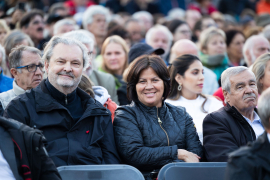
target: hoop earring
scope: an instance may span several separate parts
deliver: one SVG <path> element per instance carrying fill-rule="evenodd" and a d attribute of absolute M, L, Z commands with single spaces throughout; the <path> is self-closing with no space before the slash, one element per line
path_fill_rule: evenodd
<path fill-rule="evenodd" d="M 180 85 L 179 83 L 178 90 L 179 91 L 181 91 L 182 87 L 181 83 Z"/>

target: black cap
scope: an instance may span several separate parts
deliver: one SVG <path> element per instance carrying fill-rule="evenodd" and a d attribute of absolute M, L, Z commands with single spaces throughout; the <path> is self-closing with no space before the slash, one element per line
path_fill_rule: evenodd
<path fill-rule="evenodd" d="M 134 45 L 133 45 L 130 50 L 128 54 L 128 62 L 130 63 L 138 57 L 144 55 L 148 55 L 153 54 L 153 53 L 157 55 L 161 55 L 164 54 L 165 51 L 161 48 L 153 49 L 152 47 L 145 43 L 138 43 Z"/>

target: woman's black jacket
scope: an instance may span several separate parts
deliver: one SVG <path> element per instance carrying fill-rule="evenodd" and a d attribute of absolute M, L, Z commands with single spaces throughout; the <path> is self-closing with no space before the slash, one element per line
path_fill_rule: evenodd
<path fill-rule="evenodd" d="M 114 122 L 115 138 L 118 151 L 124 163 L 134 166 L 142 171 L 149 171 L 160 168 L 168 163 L 179 161 L 177 158 L 177 149 L 184 149 L 200 156 L 204 155 L 203 154 L 202 146 L 199 140 L 193 120 L 183 107 L 179 108 L 165 102 L 162 107 L 157 109 L 156 107 L 148 107 L 139 102 L 137 103 L 132 102 L 130 105 L 120 107 L 116 110 Z M 158 117 L 162 122 L 160 125 L 158 121 Z"/>

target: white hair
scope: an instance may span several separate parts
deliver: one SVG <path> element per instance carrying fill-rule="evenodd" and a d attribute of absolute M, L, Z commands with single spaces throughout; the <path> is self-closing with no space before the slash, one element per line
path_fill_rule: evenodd
<path fill-rule="evenodd" d="M 134 13 L 132 16 L 132 18 L 139 20 L 143 17 L 146 17 L 149 21 L 153 22 L 153 17 L 149 12 L 145 11 L 141 11 Z"/>
<path fill-rule="evenodd" d="M 93 5 L 89 7 L 88 8 L 85 12 L 84 11 L 82 22 L 84 30 L 85 29 L 87 29 L 87 25 L 92 23 L 93 21 L 93 16 L 97 14 L 100 14 L 105 15 L 107 23 L 108 22 L 110 21 L 110 14 L 108 9 L 100 5 Z"/>
<path fill-rule="evenodd" d="M 251 56 L 254 56 L 253 58 L 255 58 L 254 60 L 254 62 L 257 57 L 255 57 L 253 52 L 253 48 L 255 43 L 254 42 L 259 39 L 263 39 L 268 42 L 268 41 L 263 35 L 259 34 L 260 35 L 254 35 L 248 38 L 245 43 L 243 47 L 243 53 L 244 59 L 247 65 L 248 64 L 249 64 L 246 53 L 248 49 L 249 53 L 250 51 Z"/>
<path fill-rule="evenodd" d="M 263 29 L 262 34 L 269 42 L 270 40 L 270 25 L 268 25 Z"/>
<path fill-rule="evenodd" d="M 243 71 L 247 71 L 251 72 L 254 77 L 254 78 L 256 82 L 256 78 L 254 74 L 249 68 L 242 66 L 237 66 L 235 67 L 231 67 L 225 70 L 221 75 L 221 83 L 222 89 L 226 91 L 230 94 L 231 83 L 230 80 L 231 77 L 239 74 L 243 72 Z"/>
<path fill-rule="evenodd" d="M 54 35 L 58 34 L 61 27 L 65 26 L 66 25 L 73 26 L 75 30 L 79 29 L 79 27 L 76 23 L 76 22 L 70 19 L 63 19 L 58 21 L 57 21 L 54 26 Z"/>
<path fill-rule="evenodd" d="M 168 18 L 170 20 L 176 19 L 180 19 L 184 20 L 185 18 L 185 10 L 184 10 L 181 8 L 175 8 L 171 9 L 168 13 L 167 19 Z"/>
<path fill-rule="evenodd" d="M 168 39 L 168 43 L 169 43 L 168 47 L 172 47 L 171 46 L 173 40 L 173 36 L 172 34 L 166 26 L 161 25 L 157 24 L 159 25 L 156 25 L 148 30 L 146 34 L 146 42 L 147 44 L 151 44 L 152 36 L 155 32 L 160 31 L 164 32 L 166 35 Z M 166 49 L 165 51 L 167 51 Z"/>
<path fill-rule="evenodd" d="M 0 67 L 2 67 L 3 68 L 2 64 L 4 64 L 6 60 L 6 55 L 4 47 L 0 44 L 0 53 L 2 56 L 2 61 L 0 65 Z"/>
<path fill-rule="evenodd" d="M 78 30 L 74 31 L 68 32 L 62 35 L 62 37 L 72 38 L 77 40 L 84 44 L 86 44 L 90 46 L 91 50 L 93 50 L 94 49 L 95 39 L 94 35 L 90 32 L 86 30 Z"/>
<path fill-rule="evenodd" d="M 44 49 L 44 53 L 42 57 L 42 59 L 45 63 L 45 61 L 49 62 L 53 54 L 53 50 L 57 44 L 61 44 L 70 45 L 74 45 L 78 46 L 81 50 L 83 55 L 83 64 L 84 70 L 88 67 L 89 63 L 89 58 L 88 51 L 85 45 L 79 41 L 75 39 L 71 38 L 64 37 L 60 36 L 54 36 L 47 44 Z"/>

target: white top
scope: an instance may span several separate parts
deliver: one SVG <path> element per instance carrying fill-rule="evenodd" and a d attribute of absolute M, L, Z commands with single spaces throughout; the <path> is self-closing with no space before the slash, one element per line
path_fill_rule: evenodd
<path fill-rule="evenodd" d="M 198 96 L 197 99 L 192 100 L 188 100 L 182 96 L 177 100 L 174 100 L 166 99 L 165 102 L 169 103 L 175 106 L 181 106 L 186 108 L 186 110 L 188 113 L 193 119 L 193 121 L 195 124 L 200 141 L 203 143 L 203 131 L 202 127 L 203 121 L 206 115 L 223 107 L 224 107 L 223 103 L 215 98 L 216 97 L 208 96 L 207 95 L 207 100 L 204 106 L 204 110 L 208 112 L 206 113 L 204 113 L 201 108 L 202 105 L 205 100 L 202 96 Z"/>
<path fill-rule="evenodd" d="M 263 135 L 264 130 L 263 126 L 261 122 L 260 118 L 256 112 L 254 110 L 254 118 L 253 122 L 244 116 L 243 116 L 253 129 L 255 133 L 257 139 L 262 133 Z"/>
<path fill-rule="evenodd" d="M 268 132 L 267 135 L 270 143 L 270 134 Z"/>
<path fill-rule="evenodd" d="M 0 149 L 0 179 L 3 180 L 16 180 L 11 170 L 9 165 L 3 155 Z"/>

